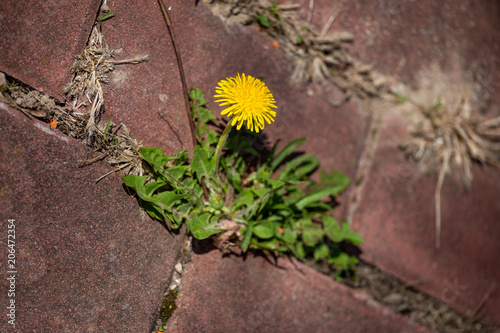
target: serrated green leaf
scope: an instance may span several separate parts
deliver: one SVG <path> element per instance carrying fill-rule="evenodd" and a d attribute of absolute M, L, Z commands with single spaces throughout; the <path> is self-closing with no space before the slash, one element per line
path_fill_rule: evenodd
<path fill-rule="evenodd" d="M 253 232 L 253 222 L 249 221 L 247 225 L 247 227 L 241 243 L 241 245 L 243 252 L 246 252 L 252 238 Z"/>
<path fill-rule="evenodd" d="M 231 170 L 229 170 L 226 174 L 228 181 L 234 188 L 237 192 L 242 192 L 243 190 L 242 186 L 241 175 L 238 171 L 234 172 Z"/>
<path fill-rule="evenodd" d="M 253 204 L 254 200 L 254 196 L 251 189 L 248 188 L 244 190 L 234 199 L 232 207 L 235 210 L 241 207 L 245 206 L 249 207 Z"/>
<path fill-rule="evenodd" d="M 192 171 L 196 176 L 200 184 L 202 177 L 206 177 L 206 179 L 214 179 L 215 169 L 216 165 L 216 161 L 212 158 L 208 158 L 208 152 L 200 146 L 196 146 L 194 152 L 192 161 L 191 166 Z"/>
<path fill-rule="evenodd" d="M 286 242 L 292 244 L 296 242 L 298 236 L 298 232 L 295 230 L 289 230 L 285 229 L 284 231 L 283 229 L 283 233 L 281 236 L 282 239 Z"/>
<path fill-rule="evenodd" d="M 123 177 L 123 182 L 124 182 L 126 186 L 133 188 L 136 192 L 140 192 L 145 195 L 146 189 L 145 191 L 144 184 L 145 180 L 149 177 L 147 176 L 128 175 L 128 176 Z"/>
<path fill-rule="evenodd" d="M 195 178 L 192 178 L 192 176 L 188 176 L 190 177 L 185 177 L 182 181 L 182 185 L 186 188 L 191 190 L 197 197 L 199 197 L 203 196 L 203 190 L 201 186 Z"/>
<path fill-rule="evenodd" d="M 307 139 L 303 138 L 299 138 L 299 139 L 294 140 L 287 144 L 272 160 L 270 167 L 272 171 L 276 170 L 276 169 L 283 161 L 285 159 L 299 146 L 305 143 Z"/>
<path fill-rule="evenodd" d="M 313 230 L 309 229 L 304 231 L 303 230 L 302 239 L 304 243 L 304 244 L 310 247 L 313 247 L 319 242 L 323 239 L 324 233 L 322 230 Z"/>
<path fill-rule="evenodd" d="M 304 250 L 303 242 L 300 241 L 296 243 L 295 248 L 295 255 L 296 255 L 298 259 L 303 260 L 305 259 L 306 253 L 305 248 Z"/>
<path fill-rule="evenodd" d="M 312 226 L 312 222 L 310 218 L 309 217 L 306 217 L 302 218 L 297 221 L 296 222 L 297 227 L 301 229 L 305 229 L 310 227 Z"/>
<path fill-rule="evenodd" d="M 161 221 L 166 217 L 162 214 L 161 209 L 158 208 L 153 204 L 149 202 L 139 199 L 140 206 L 153 218 L 158 220 Z"/>
<path fill-rule="evenodd" d="M 340 193 L 346 188 L 348 184 L 348 179 L 347 182 L 343 181 L 339 183 L 328 185 L 308 194 L 296 203 L 296 207 L 300 210 L 308 206 L 309 204 L 316 203 L 325 198 L 329 196 L 335 197 Z"/>
<path fill-rule="evenodd" d="M 218 120 L 218 118 L 214 116 L 211 110 L 203 107 L 199 107 L 197 108 L 199 116 L 199 120 L 204 123 L 208 123 L 210 121 Z"/>
<path fill-rule="evenodd" d="M 168 184 L 162 180 L 159 180 L 155 182 L 150 182 L 148 183 L 144 186 L 145 192 L 146 195 L 149 196 L 153 195 L 156 190 Z"/>
<path fill-rule="evenodd" d="M 323 202 L 312 202 L 307 205 L 307 208 L 312 211 L 328 211 L 332 212 L 334 211 L 331 205 L 332 204 L 330 204 Z"/>
<path fill-rule="evenodd" d="M 250 216 L 254 216 L 262 211 L 273 194 L 278 191 L 284 187 L 284 183 L 281 185 L 271 189 L 264 187 L 266 188 L 257 189 L 253 189 L 253 191 L 258 197 L 254 202 L 252 207 Z"/>
<path fill-rule="evenodd" d="M 166 156 L 165 151 L 160 149 L 156 147 L 143 147 L 140 149 L 140 153 L 143 158 L 155 168 L 155 171 L 160 170 L 164 170 L 165 166 L 168 161 L 176 159 L 176 157 Z"/>
<path fill-rule="evenodd" d="M 187 197 L 183 194 L 178 194 L 173 191 L 165 191 L 158 194 L 154 195 L 149 198 L 145 198 L 148 199 L 146 200 L 152 202 L 164 209 L 168 211 L 172 211 L 172 207 L 174 203 L 175 202 L 182 199 Z"/>
<path fill-rule="evenodd" d="M 356 257 L 352 257 L 347 254 L 343 252 L 337 256 L 333 258 L 328 259 L 329 264 L 332 264 L 337 266 L 342 269 L 346 270 L 350 268 L 351 266 L 356 264 L 358 263 L 358 259 Z"/>
<path fill-rule="evenodd" d="M 357 245 L 362 244 L 364 240 L 357 232 L 350 230 L 348 223 L 344 221 L 341 227 L 340 227 L 335 230 L 333 228 L 328 230 L 328 233 L 325 227 L 326 234 L 328 238 L 334 242 L 339 243 L 343 241 L 347 241 L 353 244 L 353 245 Z"/>
<path fill-rule="evenodd" d="M 317 261 L 328 258 L 330 255 L 330 250 L 327 244 L 326 244 L 322 242 L 315 247 L 314 254 L 313 254 L 316 261 Z"/>
<path fill-rule="evenodd" d="M 280 241 L 273 239 L 270 240 L 268 240 L 257 242 L 255 242 L 251 243 L 252 247 L 259 249 L 264 249 L 272 251 L 279 251 L 283 252 L 289 249 L 285 246 L 281 246 Z"/>
<path fill-rule="evenodd" d="M 324 230 L 327 237 L 331 240 L 335 242 L 337 242 L 335 236 L 340 230 L 340 226 L 336 219 L 330 216 L 324 215 L 322 221 L 323 219 L 323 230 Z"/>
<path fill-rule="evenodd" d="M 337 171 L 332 171 L 331 175 L 323 171 L 320 174 L 320 183 L 323 185 L 332 186 L 337 190 L 336 194 L 333 194 L 333 196 L 337 196 L 339 194 L 347 188 L 350 182 L 350 180 L 348 176 L 344 174 Z"/>
<path fill-rule="evenodd" d="M 278 179 L 277 180 L 273 179 L 268 179 L 269 186 L 270 184 L 271 186 L 271 190 L 275 190 L 282 187 L 286 183 L 282 180 Z"/>
<path fill-rule="evenodd" d="M 205 100 L 203 92 L 199 88 L 195 88 L 190 90 L 189 95 L 190 99 L 193 100 L 197 101 L 199 106 L 202 106 L 207 104 L 206 100 Z"/>
<path fill-rule="evenodd" d="M 265 196 L 270 190 L 267 188 L 264 187 L 262 188 L 257 189 L 253 188 L 251 189 L 254 194 L 259 198 L 261 198 Z"/>
<path fill-rule="evenodd" d="M 188 160 L 188 152 L 185 150 L 180 150 L 178 152 L 174 158 L 174 166 L 183 165 L 187 164 Z"/>
<path fill-rule="evenodd" d="M 293 212 L 292 208 L 288 205 L 280 203 L 274 205 L 270 208 L 274 211 L 282 211 L 282 210 L 286 211 L 290 213 L 294 213 Z"/>
<path fill-rule="evenodd" d="M 290 181 L 298 180 L 309 174 L 317 168 L 319 164 L 319 159 L 314 156 L 310 154 L 306 154 L 296 158 L 288 162 L 286 166 L 280 173 L 279 178 Z"/>
<path fill-rule="evenodd" d="M 172 213 L 174 219 L 176 223 L 180 225 L 183 221 L 184 217 L 183 216 L 189 215 L 190 211 L 193 207 L 194 206 L 194 202 L 190 201 L 175 207 L 175 212 Z"/>
<path fill-rule="evenodd" d="M 207 138 L 206 136 L 206 141 L 209 146 L 217 143 L 219 139 L 218 133 L 213 130 L 209 130 L 211 129 L 206 128 Z"/>
<path fill-rule="evenodd" d="M 208 213 L 203 213 L 205 214 L 197 215 L 193 216 L 190 222 L 190 226 L 191 234 L 197 239 L 201 240 L 209 237 L 222 231 L 222 229 L 216 227 L 216 225 L 211 223 L 210 219 L 211 219 L 212 215 Z"/>
<path fill-rule="evenodd" d="M 277 222 L 281 222 L 283 221 L 283 217 L 278 215 L 272 215 L 267 218 L 268 221 Z"/>
<path fill-rule="evenodd" d="M 274 223 L 266 221 L 254 225 L 254 227 L 253 234 L 262 239 L 268 239 L 274 237 L 275 231 L 275 227 Z"/>

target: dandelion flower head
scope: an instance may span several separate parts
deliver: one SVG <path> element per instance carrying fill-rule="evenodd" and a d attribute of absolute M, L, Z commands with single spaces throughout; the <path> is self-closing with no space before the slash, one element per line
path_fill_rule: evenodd
<path fill-rule="evenodd" d="M 277 108 L 275 99 L 264 82 L 249 75 L 239 74 L 234 78 L 226 78 L 226 80 L 221 80 L 216 88 L 216 93 L 215 98 L 220 98 L 216 101 L 221 106 L 230 105 L 220 114 L 229 116 L 232 127 L 237 124 L 237 131 L 244 124 L 248 130 L 258 132 L 264 129 L 265 122 L 271 124 L 276 116 L 276 112 L 271 108 Z"/>

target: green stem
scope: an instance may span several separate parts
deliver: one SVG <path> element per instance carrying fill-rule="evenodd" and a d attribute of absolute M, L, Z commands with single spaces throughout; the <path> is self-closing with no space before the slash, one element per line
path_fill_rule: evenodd
<path fill-rule="evenodd" d="M 232 128 L 231 121 L 231 119 L 230 119 L 220 138 L 215 152 L 216 164 L 216 179 L 219 179 L 219 170 L 220 156 L 227 139 Z"/>

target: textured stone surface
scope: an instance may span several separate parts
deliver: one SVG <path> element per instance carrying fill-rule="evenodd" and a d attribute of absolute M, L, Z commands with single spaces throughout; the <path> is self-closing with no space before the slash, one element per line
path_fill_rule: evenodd
<path fill-rule="evenodd" d="M 354 291 L 344 286 L 300 263 L 292 263 L 287 259 L 279 259 L 277 267 L 262 257 L 255 257 L 251 254 L 245 259 L 234 257 L 221 258 L 220 251 L 212 251 L 201 255 L 195 255 L 182 279 L 182 289 L 177 300 L 177 309 L 168 323 L 168 332 L 334 332 L 429 332 L 425 328 L 409 323 L 408 319 L 394 314 L 365 295 Z"/>
<path fill-rule="evenodd" d="M 69 71 L 74 59 L 74 56 L 82 51 L 87 41 L 100 4 L 101 0 L 81 1 L 32 1 L 28 3 L 23 3 L 13 0 L 4 0 L 0 9 L 0 47 L 2 55 L 0 59 L 0 70 L 37 89 L 45 92 L 60 100 L 64 100 L 64 87 L 72 78 Z"/>
<path fill-rule="evenodd" d="M 497 170 L 487 166 L 473 168 L 474 179 L 470 193 L 465 194 L 460 179 L 446 179 L 442 188 L 441 199 L 442 224 L 440 250 L 435 250 L 434 193 L 437 177 L 420 175 L 415 166 L 404 159 L 397 145 L 407 137 L 405 120 L 395 113 L 389 113 L 385 118 L 373 163 L 365 176 L 361 199 L 352 224 L 367 241 L 362 245 L 363 258 L 433 296 L 465 314 L 471 315 L 498 280 L 500 269 L 498 262 L 500 226 L 500 207 L 497 203 L 500 192 L 500 176 Z M 498 323 L 500 316 L 500 292 L 495 287 L 478 314 L 487 321 Z"/>
<path fill-rule="evenodd" d="M 114 174 L 96 184 L 95 179 L 109 171 L 110 167 L 101 162 L 81 168 L 81 162 L 95 155 L 82 144 L 63 135 L 46 124 L 29 120 L 16 110 L 0 104 L 0 210 L 2 232 L 6 240 L 8 219 L 16 219 L 16 267 L 17 271 L 16 290 L 16 330 L 7 325 L 5 314 L 7 303 L 7 248 L 5 240 L 0 248 L 1 306 L 3 310 L 0 332 L 112 332 L 120 330 L 131 332 L 147 332 L 155 320 L 154 315 L 173 268 L 182 242 L 182 237 L 170 234 L 160 223 L 153 221 L 141 212 L 136 200 L 127 194 L 118 175 Z"/>
<path fill-rule="evenodd" d="M 500 193 L 500 177 L 497 170 L 487 167 L 475 167 L 472 191 L 466 195 L 459 180 L 447 180 L 442 191 L 442 219 L 441 250 L 434 250 L 434 191 L 437 177 L 419 175 L 415 167 L 406 161 L 397 146 L 407 138 L 407 124 L 412 122 L 412 115 L 407 112 L 403 119 L 394 109 L 383 117 L 380 141 L 376 146 L 374 161 L 367 174 L 359 178 L 362 182 L 361 200 L 352 224 L 367 239 L 363 247 L 363 258 L 406 281 L 466 314 L 471 314 L 490 290 L 500 275 L 497 257 L 500 249 L 495 239 L 500 235 L 500 212 L 496 199 Z M 500 30 L 497 23 L 500 12 L 500 7 L 497 1 L 438 1 L 337 1 L 317 0 L 315 4 L 311 23 L 321 30 L 332 14 L 336 16 L 330 32 L 345 30 L 354 32 L 355 40 L 350 49 L 353 55 L 364 62 L 374 64 L 374 69 L 389 77 L 389 82 L 402 82 L 416 91 L 405 90 L 404 95 L 425 106 L 432 106 L 439 96 L 452 97 L 445 100 L 452 106 L 463 92 L 469 94 L 474 115 L 480 114 L 486 119 L 500 115 L 500 74 L 499 69 Z M 496 286 L 477 315 L 481 318 L 499 323 L 500 313 L 500 290 Z M 303 0 L 299 15 L 307 18 L 309 1 Z"/>
<path fill-rule="evenodd" d="M 334 109 L 318 94 L 325 88 L 319 87 L 298 88 L 289 86 L 290 68 L 279 49 L 272 47 L 272 39 L 254 27 L 245 27 L 238 24 L 226 26 L 201 3 L 196 8 L 193 1 L 171 1 L 169 12 L 182 56 L 188 87 L 200 87 L 206 95 L 209 107 L 218 115 L 221 109 L 214 102 L 213 93 L 219 80 L 242 72 L 257 77 L 263 77 L 277 101 L 278 113 L 275 123 L 266 127 L 264 134 L 270 145 L 278 138 L 282 138 L 282 145 L 298 137 L 307 137 L 308 141 L 303 150 L 317 154 L 321 159 L 323 168 L 328 170 L 332 168 L 351 174 L 355 168 L 365 131 L 368 115 L 362 104 L 350 103 L 341 108 Z M 125 65 L 120 67 L 112 74 L 109 87 L 106 91 L 107 117 L 113 116 L 113 121 L 126 123 L 133 135 L 143 140 L 146 145 L 159 145 L 173 153 L 181 145 L 166 122 L 159 117 L 158 112 L 162 113 L 179 135 L 185 147 L 191 147 L 177 63 L 166 25 L 156 2 L 135 3 L 124 1 L 116 1 L 109 5 L 117 12 L 117 17 L 103 24 L 104 41 L 113 49 L 124 49 L 116 58 L 125 58 L 138 54 L 149 54 L 150 61 L 135 66 Z"/>
<path fill-rule="evenodd" d="M 126 195 L 116 174 L 95 185 L 93 180 L 110 169 L 102 163 L 80 169 L 77 162 L 92 155 L 86 148 L 42 124 L 32 124 L 19 114 L 1 109 L 1 219 L 15 218 L 19 224 L 19 324 L 42 325 L 40 330 L 114 330 L 147 331 L 171 271 L 180 238 L 173 238 L 157 223 L 141 217 L 135 200 Z M 474 309 L 500 275 L 497 261 L 500 211 L 497 205 L 499 177 L 490 167 L 475 168 L 472 192 L 465 196 L 459 182 L 447 180 L 442 193 L 443 226 L 441 251 L 434 251 L 433 197 L 435 177 L 421 177 L 403 159 L 396 145 L 406 137 L 406 120 L 391 111 L 384 119 L 375 159 L 362 181 L 361 201 L 352 223 L 367 240 L 362 257 L 465 313 Z M 354 55 L 383 73 L 417 89 L 426 70 L 437 62 L 448 81 L 468 81 L 482 86 L 480 98 L 483 113 L 491 116 L 500 114 L 498 18 L 500 7 L 496 1 L 340 1 L 316 0 L 312 23 L 321 28 L 333 13 L 338 15 L 330 31 L 346 29 L 355 33 L 356 39 L 351 48 Z M 335 168 L 353 176 L 361 152 L 370 108 L 355 100 L 338 109 L 330 108 L 323 98 L 332 94 L 328 86 L 289 87 L 290 66 L 272 45 L 272 40 L 256 28 L 224 24 L 202 4 L 178 0 L 167 3 L 183 59 L 188 87 L 200 87 L 207 94 L 208 106 L 218 113 L 212 94 L 218 80 L 242 72 L 264 78 L 279 104 L 278 119 L 264 131 L 269 143 L 280 137 L 283 143 L 302 136 L 309 138 L 303 150 L 319 155 L 323 169 Z M 293 326 L 303 332 L 307 323 L 324 330 L 338 326 L 345 331 L 419 331 L 403 319 L 366 306 L 366 299 L 305 268 L 307 275 L 298 274 L 291 265 L 284 272 L 257 258 L 220 260 L 218 252 L 197 256 L 188 274 L 171 329 L 222 328 L 273 331 Z M 103 119 L 126 124 L 134 137 L 149 145 L 157 145 L 172 153 L 182 146 L 191 148 L 177 64 L 168 32 L 157 2 L 129 2 L 122 0 L 108 4 L 117 16 L 102 25 L 104 40 L 120 59 L 148 53 L 149 62 L 118 66 L 105 89 L 106 112 Z M 4 55 L 0 60 L 0 70 L 62 100 L 62 88 L 70 79 L 69 71 L 74 55 L 80 53 L 87 39 L 99 2 L 56 2 L 21 5 L 9 0 L 0 9 L 0 44 Z M 489 320 L 499 317 L 499 288 L 495 288 L 478 314 Z M 310 0 L 302 0 L 301 14 L 306 17 Z"/>
<path fill-rule="evenodd" d="M 311 23 L 321 31 L 332 14 L 336 18 L 329 32 L 344 30 L 354 33 L 355 39 L 350 49 L 355 57 L 366 63 L 375 64 L 375 70 L 387 75 L 393 76 L 403 83 L 417 85 L 421 71 L 436 61 L 445 69 L 449 68 L 449 57 L 459 54 L 464 69 L 470 71 L 474 78 L 493 88 L 493 83 L 500 80 L 500 73 L 498 67 L 498 53 L 500 49 L 498 19 L 500 12 L 500 4 L 494 0 L 481 1 L 467 0 L 453 1 L 449 0 L 437 1 L 428 0 L 420 1 L 404 1 L 392 0 L 382 1 L 360 0 L 355 1 L 343 0 L 332 2 L 328 0 L 316 0 Z M 309 0 L 300 0 L 301 6 L 300 12 L 302 17 L 306 18 L 308 13 Z"/>

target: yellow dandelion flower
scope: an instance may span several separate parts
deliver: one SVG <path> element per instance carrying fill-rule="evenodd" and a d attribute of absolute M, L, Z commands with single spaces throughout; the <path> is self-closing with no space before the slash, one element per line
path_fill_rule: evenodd
<path fill-rule="evenodd" d="M 231 126 L 237 125 L 239 131 L 244 123 L 248 130 L 258 132 L 264 129 L 265 122 L 271 124 L 276 116 L 276 112 L 270 108 L 277 108 L 275 99 L 264 82 L 249 75 L 239 74 L 234 78 L 228 78 L 219 82 L 216 88 L 216 93 L 215 98 L 220 98 L 216 101 L 220 106 L 231 105 L 220 114 L 224 115 L 227 114 L 230 119 Z"/>

